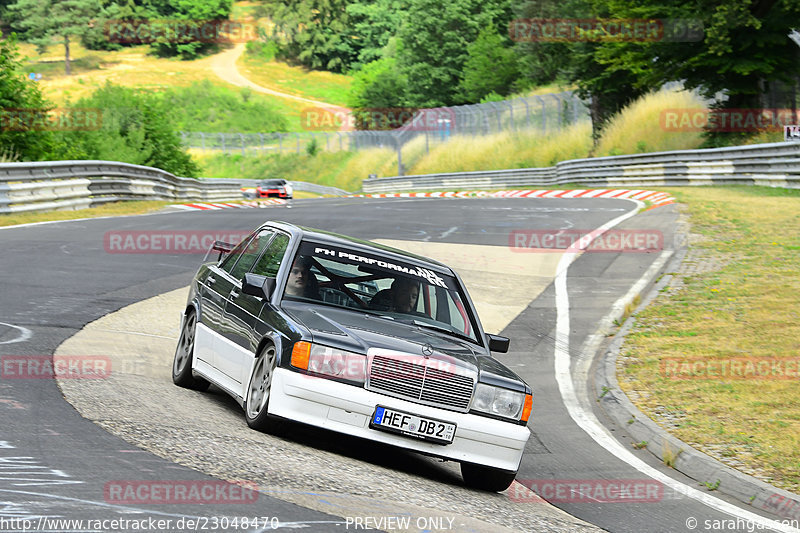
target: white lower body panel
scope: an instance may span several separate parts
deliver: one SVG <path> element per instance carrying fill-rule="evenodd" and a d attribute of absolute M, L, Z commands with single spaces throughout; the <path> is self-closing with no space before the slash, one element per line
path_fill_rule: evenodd
<path fill-rule="evenodd" d="M 273 377 L 268 410 L 270 414 L 354 436 L 368 439 L 448 459 L 473 463 L 509 471 L 517 471 L 525 445 L 530 435 L 528 427 L 466 413 L 460 413 L 418 404 L 327 379 L 309 376 L 278 367 Z M 377 405 L 386 407 L 429 418 L 458 424 L 452 444 L 443 445 L 370 428 L 369 423 Z"/>

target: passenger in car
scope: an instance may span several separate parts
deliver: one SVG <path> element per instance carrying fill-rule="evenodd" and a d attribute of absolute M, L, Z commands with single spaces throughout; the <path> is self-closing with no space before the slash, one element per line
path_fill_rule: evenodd
<path fill-rule="evenodd" d="M 285 294 L 291 296 L 298 296 L 308 298 L 319 299 L 320 297 L 316 278 L 311 271 L 312 259 L 307 256 L 300 256 L 295 261 L 289 274 Z"/>
<path fill-rule="evenodd" d="M 401 278 L 394 279 L 390 289 L 384 289 L 375 294 L 370 302 L 369 307 L 376 310 L 399 312 L 400 313 L 410 313 L 416 311 L 417 302 L 419 294 L 419 283 L 409 278 Z"/>
<path fill-rule="evenodd" d="M 419 295 L 419 283 L 409 278 L 398 278 L 393 283 L 391 287 L 392 293 L 392 307 L 395 312 L 408 313 L 416 311 L 418 297 Z"/>

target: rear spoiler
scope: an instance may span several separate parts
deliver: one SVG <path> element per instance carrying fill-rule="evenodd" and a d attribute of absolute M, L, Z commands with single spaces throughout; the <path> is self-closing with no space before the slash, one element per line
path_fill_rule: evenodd
<path fill-rule="evenodd" d="M 213 252 L 218 252 L 219 254 L 217 260 L 218 262 L 226 255 L 232 251 L 235 246 L 234 244 L 229 243 L 222 241 L 215 241 L 206 254 L 204 258 L 203 262 L 207 262 L 209 255 Z"/>

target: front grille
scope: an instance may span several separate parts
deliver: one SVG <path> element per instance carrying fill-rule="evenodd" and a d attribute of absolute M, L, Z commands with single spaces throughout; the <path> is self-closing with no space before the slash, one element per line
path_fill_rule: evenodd
<path fill-rule="evenodd" d="M 376 355 L 371 358 L 368 377 L 367 389 L 429 405 L 467 412 L 469 408 L 476 378 L 467 374 L 467 372 L 458 373 L 436 367 L 442 363 L 438 360 L 401 354 L 397 357 Z"/>

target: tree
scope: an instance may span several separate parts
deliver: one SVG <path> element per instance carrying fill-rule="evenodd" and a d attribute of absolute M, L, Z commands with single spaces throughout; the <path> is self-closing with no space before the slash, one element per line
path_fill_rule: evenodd
<path fill-rule="evenodd" d="M 23 160 L 38 160 L 46 158 L 52 149 L 52 134 L 48 131 L 43 131 L 11 123 L 15 113 L 25 113 L 28 117 L 32 113 L 46 113 L 51 106 L 43 97 L 36 83 L 27 79 L 19 61 L 15 37 L 8 39 L 0 39 L 0 155 L 7 155 Z"/>
<path fill-rule="evenodd" d="M 401 71 L 408 79 L 407 99 L 409 104 L 422 107 L 432 107 L 464 103 L 458 92 L 464 66 L 468 58 L 467 48 L 477 37 L 481 28 L 491 25 L 504 29 L 511 17 L 510 4 L 507 0 L 452 0 L 445 2 L 437 0 L 410 0 L 405 22 L 398 33 L 398 64 Z"/>
<path fill-rule="evenodd" d="M 652 88 L 651 82 L 644 81 L 637 70 L 624 62 L 609 65 L 604 59 L 608 49 L 628 43 L 605 42 L 603 31 L 591 31 L 572 35 L 560 42 L 528 42 L 523 38 L 516 47 L 525 76 L 533 82 L 546 83 L 560 79 L 568 84 L 578 86 L 577 94 L 590 102 L 593 136 L 596 141 L 607 121 L 625 106 Z M 563 4 L 555 4 L 550 0 L 529 1 L 518 9 L 518 13 L 524 18 L 541 18 L 560 19 L 568 22 L 572 20 L 597 21 L 607 19 L 617 19 L 622 17 L 613 7 L 606 4 L 606 0 L 570 0 Z"/>
<path fill-rule="evenodd" d="M 463 68 L 463 78 L 460 86 L 462 98 L 470 102 L 477 102 L 491 93 L 506 96 L 510 93 L 512 86 L 518 81 L 519 75 L 517 64 L 517 57 L 513 49 L 509 47 L 509 40 L 499 35 L 495 27 L 491 26 L 483 29 L 476 40 L 468 46 L 467 51 L 468 57 Z"/>
<path fill-rule="evenodd" d="M 273 38 L 283 45 L 282 55 L 296 60 L 303 65 L 316 69 L 324 69 L 336 72 L 345 72 L 356 59 L 357 51 L 350 29 L 350 21 L 347 9 L 353 0 L 286 0 L 268 5 L 268 13 L 274 23 Z"/>
<path fill-rule="evenodd" d="M 179 56 L 184 59 L 192 59 L 217 48 L 218 42 L 199 40 L 190 31 L 194 25 L 202 29 L 204 24 L 228 19 L 232 9 L 233 0 L 149 0 L 148 7 L 156 16 L 166 21 L 178 21 L 186 23 L 187 35 L 179 36 L 164 35 L 158 38 L 150 47 L 160 56 Z"/>
<path fill-rule="evenodd" d="M 88 131 L 69 132 L 68 139 L 90 159 L 112 160 L 156 167 L 180 176 L 192 177 L 197 175 L 198 168 L 183 148 L 175 125 L 177 121 L 175 115 L 179 111 L 157 96 L 141 90 L 107 84 L 91 95 L 76 102 L 74 107 L 81 109 L 98 109 L 102 114 L 99 128 Z"/>
<path fill-rule="evenodd" d="M 638 86 L 659 86 L 666 81 L 682 81 L 686 87 L 699 89 L 709 99 L 722 90 L 727 96 L 726 106 L 733 108 L 752 108 L 764 105 L 769 85 L 775 82 L 790 81 L 800 70 L 800 55 L 796 46 L 788 36 L 800 17 L 800 3 L 796 0 L 699 0 L 689 3 L 673 0 L 654 2 L 650 0 L 591 0 L 594 4 L 610 10 L 621 17 L 695 20 L 702 24 L 702 33 L 698 35 L 680 33 L 642 43 L 612 43 L 600 45 L 597 56 L 599 61 L 612 70 L 623 66 L 636 74 Z"/>
<path fill-rule="evenodd" d="M 521 78 L 517 85 L 531 85 L 538 86 L 555 82 L 564 77 L 565 67 L 571 62 L 569 43 L 549 42 L 529 42 L 522 36 L 517 34 L 513 25 L 517 21 L 523 22 L 530 19 L 557 19 L 572 16 L 574 0 L 565 1 L 561 0 L 520 0 L 514 3 L 514 12 L 515 18 L 508 29 L 510 38 L 516 42 L 514 49 L 518 56 L 517 64 L 520 72 Z"/>
<path fill-rule="evenodd" d="M 37 45 L 41 53 L 58 38 L 63 42 L 65 57 L 65 73 L 70 76 L 70 38 L 84 36 L 90 29 L 90 21 L 102 9 L 99 0 L 19 0 L 7 8 L 14 20 L 13 25 L 22 32 L 25 39 Z"/>
<path fill-rule="evenodd" d="M 348 97 L 347 105 L 351 108 L 356 121 L 357 129 L 375 129 L 376 124 L 374 111 L 385 110 L 384 116 L 397 115 L 391 110 L 397 110 L 405 104 L 406 79 L 398 70 L 396 60 L 391 56 L 367 64 L 355 74 Z M 391 122 L 389 129 L 400 127 L 399 123 Z"/>
<path fill-rule="evenodd" d="M 408 0 L 376 0 L 372 2 L 352 2 L 346 8 L 351 29 L 349 33 L 352 37 L 352 44 L 357 54 L 356 61 L 349 66 L 353 69 L 357 69 L 366 64 L 382 58 L 384 54 L 384 49 L 395 34 L 405 18 L 408 7 Z"/>

